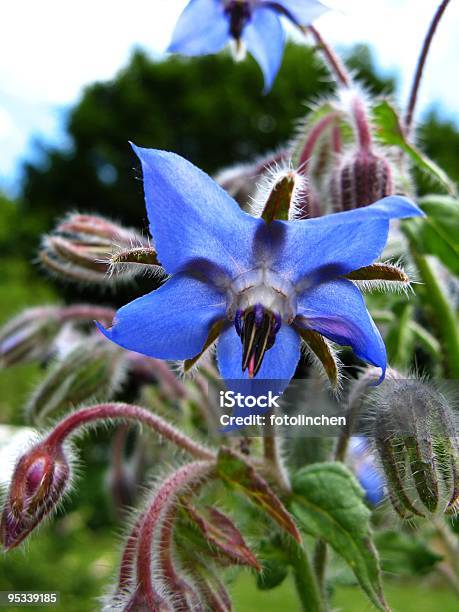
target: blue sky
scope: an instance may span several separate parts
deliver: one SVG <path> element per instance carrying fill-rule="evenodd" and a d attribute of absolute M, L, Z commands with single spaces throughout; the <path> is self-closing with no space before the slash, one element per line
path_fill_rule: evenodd
<path fill-rule="evenodd" d="M 66 146 L 62 128 L 66 110 L 80 97 L 83 86 L 95 80 L 109 79 L 127 62 L 133 47 L 140 45 L 156 57 L 163 54 L 177 18 L 187 0 L 131 0 L 124 2 L 109 0 L 14 0 L 3 5 L 0 39 L 0 188 L 13 194 L 18 187 L 21 161 L 37 153 L 34 144 L 37 140 Z M 398 73 L 400 78 L 399 101 L 405 101 L 421 42 L 429 22 L 438 4 L 438 0 L 330 0 L 326 3 L 337 9 L 320 18 L 316 24 L 324 36 L 338 48 L 365 41 L 373 46 L 380 70 Z M 459 123 L 459 92 L 458 75 L 459 49 L 459 3 L 452 2 L 438 31 L 427 66 L 426 78 L 421 91 L 419 109 L 421 114 L 434 105 L 446 116 Z"/>

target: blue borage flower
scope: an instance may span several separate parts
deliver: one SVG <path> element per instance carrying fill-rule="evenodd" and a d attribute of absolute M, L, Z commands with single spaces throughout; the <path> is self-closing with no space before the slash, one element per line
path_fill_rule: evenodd
<path fill-rule="evenodd" d="M 285 42 L 285 34 L 279 17 L 284 16 L 297 26 L 306 26 L 329 9 L 318 0 L 281 0 L 277 2 L 265 0 L 191 0 L 182 13 L 178 21 L 168 50 L 190 56 L 196 56 L 217 53 L 231 41 L 234 41 L 237 53 L 245 46 L 255 59 L 263 72 L 265 83 L 265 92 L 270 89 L 281 64 Z"/>
<path fill-rule="evenodd" d="M 307 220 L 265 222 L 242 211 L 236 202 L 207 175 L 180 156 L 169 152 L 133 147 L 142 164 L 146 204 L 151 232 L 159 258 L 170 278 L 158 289 L 119 309 L 110 330 L 101 329 L 109 339 L 127 349 L 152 357 L 168 360 L 188 360 L 201 353 L 204 348 L 217 339 L 217 360 L 221 375 L 230 387 L 247 390 L 246 381 L 269 381 L 269 388 L 280 393 L 293 377 L 300 357 L 301 330 L 312 330 L 341 345 L 349 345 L 359 358 L 382 369 L 382 379 L 386 368 L 386 353 L 383 341 L 367 309 L 359 288 L 342 276 L 372 263 L 381 253 L 387 240 L 390 219 L 423 215 L 417 206 L 404 197 L 387 197 L 367 207 Z"/>

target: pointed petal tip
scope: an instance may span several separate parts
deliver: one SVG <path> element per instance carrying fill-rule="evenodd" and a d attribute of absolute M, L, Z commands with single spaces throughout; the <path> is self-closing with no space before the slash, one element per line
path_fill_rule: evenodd
<path fill-rule="evenodd" d="M 394 195 L 383 198 L 374 204 L 375 206 L 380 205 L 391 208 L 390 213 L 392 218 L 398 218 L 421 217 L 425 216 L 425 214 L 418 206 L 418 205 L 409 198 L 401 195 Z"/>
<path fill-rule="evenodd" d="M 112 340 L 112 328 L 106 329 L 101 323 L 97 321 L 94 321 L 95 324 L 97 328 L 107 339 Z"/>

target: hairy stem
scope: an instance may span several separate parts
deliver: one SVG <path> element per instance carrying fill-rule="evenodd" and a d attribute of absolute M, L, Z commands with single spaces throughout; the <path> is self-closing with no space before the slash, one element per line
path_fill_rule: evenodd
<path fill-rule="evenodd" d="M 441 540 L 447 552 L 450 561 L 451 567 L 457 579 L 459 579 L 459 546 L 454 535 L 443 520 L 437 517 L 433 519 L 433 523 L 438 536 Z"/>
<path fill-rule="evenodd" d="M 313 561 L 314 565 L 314 568 L 318 584 L 323 596 L 325 596 L 325 592 L 324 588 L 325 584 L 326 569 L 327 559 L 327 544 L 323 539 L 318 539 L 315 545 Z"/>
<path fill-rule="evenodd" d="M 194 485 L 198 482 L 203 483 L 205 479 L 209 477 L 213 468 L 214 464 L 208 461 L 197 461 L 183 466 L 166 479 L 157 491 L 151 504 L 145 512 L 138 538 L 137 561 L 137 582 L 140 590 L 146 598 L 146 602 L 157 602 L 161 598 L 154 588 L 152 582 L 152 543 L 155 531 L 164 517 L 168 516 L 172 505 L 184 488 Z M 160 552 L 161 545 L 165 542 L 159 542 L 158 552 Z M 168 533 L 171 537 L 172 532 Z"/>
<path fill-rule="evenodd" d="M 291 559 L 293 567 L 294 579 L 297 593 L 301 603 L 302 610 L 305 612 L 326 612 L 326 607 L 309 558 L 306 551 L 300 545 L 292 544 Z"/>
<path fill-rule="evenodd" d="M 359 144 L 361 149 L 365 151 L 370 151 L 372 144 L 372 135 L 365 105 L 361 97 L 355 94 L 352 104 L 352 114 L 353 112 Z"/>
<path fill-rule="evenodd" d="M 341 431 L 335 451 L 335 461 L 345 462 L 349 443 L 351 437 L 361 409 L 361 402 L 363 395 L 371 382 L 379 379 L 379 374 L 376 368 L 368 368 L 363 376 L 355 383 L 350 392 L 348 400 L 348 405 L 346 413 L 346 424 Z"/>
<path fill-rule="evenodd" d="M 330 46 L 326 42 L 318 31 L 314 26 L 311 25 L 306 28 L 312 35 L 316 43 L 323 53 L 326 61 L 337 80 L 340 84 L 346 87 L 350 87 L 352 80 L 346 68 Z"/>
<path fill-rule="evenodd" d="M 61 421 L 48 436 L 47 443 L 51 445 L 58 445 L 63 443 L 66 438 L 80 428 L 92 423 L 99 421 L 105 422 L 109 419 L 127 420 L 142 424 L 150 428 L 161 436 L 198 459 L 209 460 L 215 460 L 215 453 L 190 438 L 160 417 L 151 413 L 147 410 L 138 406 L 120 403 L 105 403 L 82 409 L 70 414 Z"/>
<path fill-rule="evenodd" d="M 93 305 L 82 304 L 80 305 L 75 305 L 67 307 L 61 309 L 60 314 L 60 318 L 62 322 L 67 321 L 73 321 L 77 320 L 84 321 L 92 321 L 97 320 L 109 323 L 111 323 L 115 315 L 115 310 L 108 307 L 101 307 Z"/>
<path fill-rule="evenodd" d="M 288 473 L 283 465 L 279 446 L 279 442 L 274 433 L 274 429 L 268 414 L 268 416 L 263 429 L 263 449 L 265 464 L 273 475 L 279 487 L 284 494 L 289 495 L 291 492 L 291 487 Z"/>
<path fill-rule="evenodd" d="M 405 128 L 407 133 L 409 133 L 412 123 L 420 86 L 427 58 L 433 38 L 439 23 L 450 1 L 451 0 L 443 0 L 439 6 L 431 22 L 425 38 L 423 44 L 418 60 L 409 98 L 408 106 L 405 117 Z"/>
<path fill-rule="evenodd" d="M 303 174 L 307 174 L 307 167 L 313 151 L 320 137 L 324 132 L 324 131 L 337 122 L 339 118 L 339 112 L 331 112 L 318 121 L 311 129 L 301 152 L 298 166 Z"/>

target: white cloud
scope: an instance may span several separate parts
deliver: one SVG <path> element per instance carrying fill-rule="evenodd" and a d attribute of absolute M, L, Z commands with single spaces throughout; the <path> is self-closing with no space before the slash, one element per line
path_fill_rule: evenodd
<path fill-rule="evenodd" d="M 35 3 L 28 0 L 15 0 L 5 4 L 2 10 L 2 33 L 0 43 L 0 184 L 11 183 L 19 159 L 29 153 L 28 142 L 37 132 L 53 141 L 59 138 L 60 108 L 76 101 L 84 85 L 93 81 L 110 78 L 126 63 L 133 46 L 141 45 L 154 55 L 164 53 L 175 22 L 187 0 L 132 0 L 125 2 L 110 0 L 41 0 Z M 329 0 L 339 11 L 323 15 L 318 24 L 324 36 L 337 46 L 348 46 L 357 42 L 368 42 L 376 47 L 378 63 L 383 69 L 398 72 L 402 79 L 401 100 L 406 97 L 421 42 L 439 0 Z M 459 93 L 456 75 L 459 52 L 459 4 L 451 3 L 441 24 L 430 54 L 420 98 L 420 109 L 438 100 L 444 109 L 459 121 Z"/>

